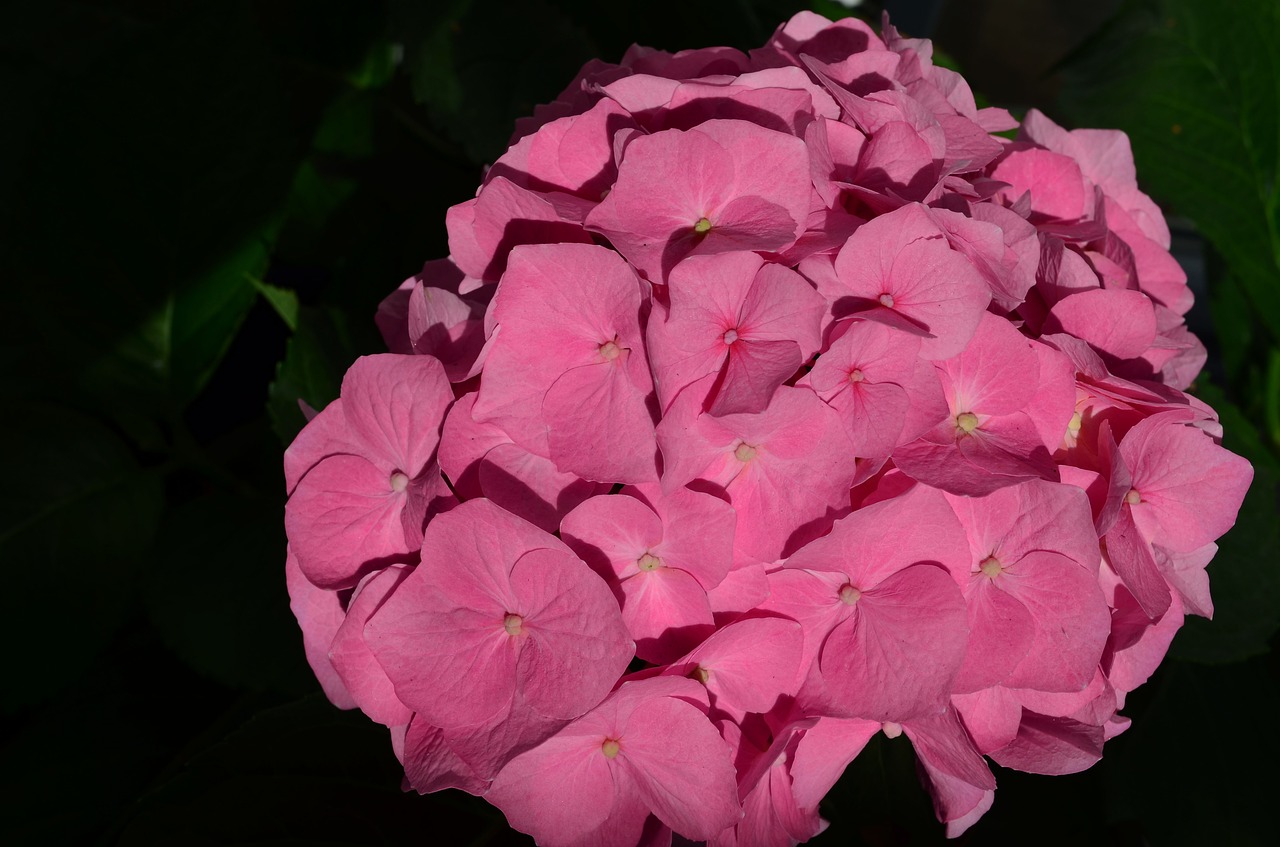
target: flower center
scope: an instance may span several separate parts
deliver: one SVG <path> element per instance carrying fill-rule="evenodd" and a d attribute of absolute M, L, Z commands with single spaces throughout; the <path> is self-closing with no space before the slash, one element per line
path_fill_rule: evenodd
<path fill-rule="evenodd" d="M 735 448 L 734 453 L 735 458 L 744 463 L 751 461 L 757 454 L 756 448 L 743 442 Z"/>
<path fill-rule="evenodd" d="M 881 305 L 887 308 L 893 308 L 895 304 L 895 301 L 892 295 L 886 292 L 879 296 L 878 300 Z"/>
<path fill-rule="evenodd" d="M 523 620 L 521 615 L 509 613 L 504 616 L 503 625 L 505 630 L 509 635 L 514 636 L 523 634 Z"/>
<path fill-rule="evenodd" d="M 726 345 L 731 345 L 737 341 L 739 337 L 738 332 L 733 328 L 726 330 L 723 336 L 723 340 Z"/>
<path fill-rule="evenodd" d="M 702 217 L 694 224 L 694 231 L 699 234 L 703 234 L 709 231 L 712 227 L 711 221 L 706 217 Z"/>
<path fill-rule="evenodd" d="M 705 686 L 707 684 L 711 674 L 709 670 L 698 664 L 693 670 L 688 677 L 696 680 Z"/>
<path fill-rule="evenodd" d="M 392 490 L 398 493 L 405 491 L 409 482 L 409 477 L 404 473 L 400 471 L 396 471 L 390 476 L 389 483 Z"/>
<path fill-rule="evenodd" d="M 887 738 L 892 739 L 896 738 L 902 734 L 902 726 L 898 723 L 887 721 L 882 724 L 882 730 Z"/>
<path fill-rule="evenodd" d="M 865 377 L 862 371 L 857 368 L 855 368 L 849 372 L 849 382 L 856 383 L 863 381 Z"/>
<path fill-rule="evenodd" d="M 618 740 L 610 738 L 606 738 L 601 746 L 601 751 L 606 758 L 611 759 L 615 758 L 619 754 L 620 746 Z"/>
<path fill-rule="evenodd" d="M 655 570 L 663 566 L 662 559 L 647 552 L 638 560 L 637 564 L 640 570 L 646 572 Z"/>
<path fill-rule="evenodd" d="M 838 596 L 841 602 L 847 605 L 853 605 L 857 603 L 861 596 L 861 592 L 859 591 L 850 584 L 846 583 L 839 589 Z"/>
<path fill-rule="evenodd" d="M 1068 430 L 1072 437 L 1078 437 L 1082 424 L 1082 417 L 1080 411 L 1075 411 L 1068 423 Z"/>
<path fill-rule="evenodd" d="M 1135 489 L 1131 489 L 1124 495 L 1124 501 L 1130 505 L 1136 505 L 1143 502 L 1140 493 Z"/>
<path fill-rule="evenodd" d="M 994 578 L 1000 574 L 1003 570 L 1001 562 L 994 556 L 988 556 L 979 565 L 980 571 L 986 576 L 990 578 Z"/>
<path fill-rule="evenodd" d="M 959 432 L 966 435 L 971 433 L 979 426 L 979 419 L 973 412 L 963 412 L 956 416 L 956 427 Z"/>
<path fill-rule="evenodd" d="M 613 361 L 621 355 L 623 348 L 618 344 L 616 339 L 605 342 L 599 346 L 599 354 L 607 361 Z"/>

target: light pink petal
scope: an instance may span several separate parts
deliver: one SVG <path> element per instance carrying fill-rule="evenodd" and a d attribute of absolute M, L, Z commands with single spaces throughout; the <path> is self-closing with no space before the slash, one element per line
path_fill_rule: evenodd
<path fill-rule="evenodd" d="M 471 414 L 478 394 L 472 391 L 458 399 L 447 414 L 443 427 L 438 457 L 441 470 L 448 478 L 454 490 L 461 499 L 469 500 L 484 496 L 479 483 L 480 460 L 492 449 L 499 445 L 512 443 L 510 437 L 499 427 L 493 424 L 477 422 Z"/>
<path fill-rule="evenodd" d="M 995 780 L 982 757 L 973 746 L 972 741 L 954 709 L 949 708 L 931 715 L 920 717 L 903 725 L 903 729 L 910 739 L 921 762 L 934 772 L 945 773 L 975 787 L 986 790 L 995 789 Z"/>
<path fill-rule="evenodd" d="M 1004 684 L 1010 687 L 1066 692 L 1083 690 L 1093 679 L 1105 645 L 1110 623 L 1110 612 L 1094 572 L 1063 556 L 1052 552 L 1033 552 L 997 576 L 994 582 L 1024 605 L 1036 623 L 1035 638 L 1026 657 Z"/>
<path fill-rule="evenodd" d="M 436 450 L 445 413 L 453 399 L 453 393 L 441 363 L 430 356 L 398 356 L 393 353 L 358 358 L 344 377 L 342 386 L 343 410 L 352 435 L 368 448 L 360 452 L 372 461 L 413 478 L 419 475 Z"/>
<path fill-rule="evenodd" d="M 652 571 L 637 573 L 622 580 L 620 587 L 623 594 L 622 616 L 630 636 L 636 641 L 636 655 L 647 662 L 662 664 L 673 661 L 688 652 L 714 631 L 713 613 L 704 588 L 693 576 L 682 570 L 670 567 L 659 567 Z"/>
<path fill-rule="evenodd" d="M 503 177 L 496 177 L 483 187 L 476 199 L 451 207 L 446 215 L 451 257 L 467 276 L 484 280 L 498 280 L 503 276 L 511 250 L 520 244 L 590 243 L 590 237 L 580 223 L 590 205 L 567 194 L 539 193 L 522 188 Z"/>
<path fill-rule="evenodd" d="M 964 600 L 947 570 L 916 564 L 863 591 L 854 617 L 836 626 L 824 643 L 818 663 L 823 677 L 843 716 L 899 722 L 938 710 L 945 701 L 965 654 L 968 633 Z"/>
<path fill-rule="evenodd" d="M 642 301 L 641 283 L 618 254 L 596 245 L 557 244 L 524 246 L 513 250 L 510 265 L 490 307 L 497 333 L 488 354 L 482 385 L 472 413 L 476 421 L 491 421 L 507 432 L 513 441 L 534 453 L 549 456 L 547 429 L 556 422 L 542 418 L 544 396 L 567 370 L 597 364 L 621 371 L 642 397 L 652 389 L 639 321 Z"/>
<path fill-rule="evenodd" d="M 653 549 L 654 554 L 660 557 L 668 567 L 679 568 L 693 575 L 705 589 L 713 589 L 725 578 L 732 563 L 732 551 L 736 514 L 730 504 L 712 495 L 683 488 L 664 495 L 659 486 L 646 485 L 631 489 L 624 489 L 623 493 L 641 497 L 652 506 L 663 522 L 662 542 Z"/>
<path fill-rule="evenodd" d="M 349 455 L 335 455 L 324 459 L 305 476 L 286 504 L 285 524 L 292 548 L 304 573 L 311 582 L 325 588 L 351 587 L 369 570 L 409 556 L 412 552 L 401 517 L 408 499 L 405 493 L 394 490 L 388 473 L 362 458 Z"/>
<path fill-rule="evenodd" d="M 395 696 L 429 723 L 445 729 L 484 722 L 509 709 L 515 687 L 517 659 L 520 645 L 503 629 L 503 615 L 453 607 L 426 587 L 408 580 L 374 615 L 365 628 L 365 640 L 395 686 Z"/>
<path fill-rule="evenodd" d="M 1031 206 L 1033 211 L 1048 218 L 1065 221 L 1075 221 L 1084 215 L 1091 200 L 1086 194 L 1084 178 L 1078 165 L 1072 158 L 1043 149 L 1027 148 L 1010 152 L 991 172 L 992 177 L 1010 184 L 1007 194 L 1015 198 L 1028 190 L 1031 194 Z"/>
<path fill-rule="evenodd" d="M 284 471 L 287 493 L 291 494 L 303 476 L 323 459 L 334 454 L 361 452 L 356 436 L 352 433 L 347 425 L 341 399 L 336 399 L 310 420 L 286 450 L 284 456 Z"/>
<path fill-rule="evenodd" d="M 1031 612 L 1012 595 L 996 587 L 993 580 L 981 573 L 971 576 L 967 596 L 969 635 L 968 648 L 954 686 L 955 693 L 968 693 L 988 688 L 1005 680 L 1024 659 L 1031 648 L 1036 631 L 1036 623 Z"/>
<path fill-rule="evenodd" d="M 513 828 L 531 835 L 540 843 L 555 844 L 567 843 L 592 831 L 608 818 L 614 804 L 617 761 L 606 758 L 600 749 L 605 738 L 579 735 L 557 735 L 511 760 L 495 778 L 485 798 L 502 811 Z"/>
<path fill-rule="evenodd" d="M 308 663 L 329 700 L 340 709 L 350 709 L 356 707 L 356 702 L 329 661 L 328 654 L 330 646 L 345 617 L 345 612 L 337 592 L 317 588 L 303 574 L 291 549 L 287 552 L 285 572 L 287 588 L 290 599 L 290 607 L 302 630 L 305 653 Z"/>
<path fill-rule="evenodd" d="M 990 754 L 993 760 L 1006 767 L 1031 773 L 1058 775 L 1076 773 L 1087 769 L 1101 759 L 1104 736 L 1103 727 L 1086 724 L 1066 718 L 1047 717 L 1025 710 L 1017 737 L 1007 746 Z"/>
<path fill-rule="evenodd" d="M 657 481 L 657 449 L 653 420 L 646 404 L 646 393 L 630 381 L 625 370 L 612 361 L 569 369 L 551 385 L 542 403 L 541 416 L 548 424 L 548 439 L 551 459 L 559 469 L 591 481 L 633 483 Z"/>
<path fill-rule="evenodd" d="M 330 646 L 329 657 L 334 669 L 342 679 L 358 705 L 370 719 L 389 727 L 403 726 L 409 723 L 412 713 L 395 695 L 393 685 L 365 642 L 363 630 L 368 619 L 407 575 L 408 569 L 401 566 L 393 566 L 367 578 L 357 590 L 348 607 L 347 616 Z"/>
<path fill-rule="evenodd" d="M 911 205 L 878 217 L 859 228 L 840 251 L 835 263 L 836 274 L 849 296 L 857 301 L 851 308 L 856 311 L 887 308 L 928 333 L 921 346 L 921 355 L 929 359 L 943 359 L 959 353 L 971 338 L 990 298 L 990 290 L 974 266 L 962 255 L 951 250 L 944 235 L 921 206 Z"/>
<path fill-rule="evenodd" d="M 535 455 L 512 443 L 498 445 L 485 453 L 478 465 L 478 478 L 480 494 L 507 510 L 548 532 L 556 532 L 562 516 L 588 498 L 608 488 L 561 471 L 548 459 Z"/>
<path fill-rule="evenodd" d="M 711 415 L 721 416 L 729 414 L 758 412 L 767 407 L 775 389 L 792 376 L 802 364 L 800 349 L 794 341 L 768 341 L 740 342 L 731 347 L 722 384 L 708 410 Z"/>
<path fill-rule="evenodd" d="M 797 675 L 803 641 L 800 623 L 782 618 L 756 618 L 738 621 L 718 631 L 681 661 L 695 664 L 708 675 L 704 683 L 715 696 L 716 707 L 734 713 L 751 712 L 764 713 L 773 708 L 780 695 L 794 695 L 799 686 Z"/>
<path fill-rule="evenodd" d="M 1176 552 L 1190 552 L 1218 538 L 1232 526 L 1253 474 L 1252 466 L 1244 459 L 1222 448 L 1199 429 L 1151 417 L 1128 432 L 1120 444 L 1120 455 L 1132 474 L 1132 485 L 1141 501 L 1131 506 L 1134 521 L 1145 538 Z"/>
<path fill-rule="evenodd" d="M 1209 582 L 1205 568 L 1216 554 L 1219 546 L 1212 543 L 1189 553 L 1175 553 L 1153 544 L 1154 558 L 1168 582 L 1179 595 L 1187 613 L 1212 619 L 1214 608 L 1210 593 Z"/>
<path fill-rule="evenodd" d="M 1121 359 L 1137 358 L 1151 346 L 1156 334 L 1155 312 L 1150 299 L 1142 292 L 1119 289 L 1103 289 L 1099 288 L 1065 297 L 1053 306 L 1044 327 L 1045 332 L 1065 332 L 1085 340 L 1098 350 Z"/>
<path fill-rule="evenodd" d="M 613 575 L 619 579 L 637 573 L 639 560 L 665 537 L 663 523 L 650 506 L 636 497 L 601 495 L 585 501 L 564 517 L 560 527 L 561 537 L 580 557 L 603 576 Z"/>
<path fill-rule="evenodd" d="M 442 730 L 430 725 L 420 718 L 415 718 L 408 725 L 404 743 L 403 761 L 406 779 L 411 787 L 420 793 L 430 793 L 451 788 L 457 788 L 475 795 L 483 793 L 487 786 L 485 781 L 478 778 L 467 764 L 455 754 L 446 741 Z"/>
<path fill-rule="evenodd" d="M 661 821 L 686 838 L 705 839 L 737 823 L 742 813 L 737 794 L 736 775 L 728 746 L 705 715 L 689 704 L 671 697 L 656 697 L 633 711 L 620 741 L 620 757 L 630 770 L 642 798 Z"/>
<path fill-rule="evenodd" d="M 972 341 L 964 351 L 939 365 L 950 379 L 954 396 L 953 404 L 958 412 L 967 411 L 985 415 L 1004 415 L 1023 410 L 1032 401 L 1038 382 L 1038 362 L 1029 341 L 1006 320 L 985 312 L 976 330 Z"/>
<path fill-rule="evenodd" d="M 1104 538 L 1108 562 L 1150 619 L 1155 620 L 1165 613 L 1171 602 L 1170 590 L 1156 563 L 1150 543 L 1145 539 L 1135 523 L 1130 508 L 1126 507 L 1120 510 L 1115 522 Z"/>
<path fill-rule="evenodd" d="M 629 638 L 613 595 L 601 578 L 589 570 L 579 559 L 566 550 L 538 549 L 521 556 L 511 571 L 511 585 L 519 603 L 511 612 L 521 615 L 527 643 L 519 653 L 518 682 L 530 707 L 544 716 L 567 719 L 576 718 L 599 703 L 622 675 L 634 653 L 634 645 Z"/>
<path fill-rule="evenodd" d="M 869 741 L 881 728 L 881 724 L 875 721 L 821 717 L 814 726 L 806 730 L 797 748 L 791 768 L 794 794 L 797 803 L 801 809 L 816 809 L 823 798 Z"/>
<path fill-rule="evenodd" d="M 410 296 L 408 324 L 413 347 L 412 352 L 432 356 L 440 360 L 450 381 L 456 383 L 470 378 L 478 368 L 477 362 L 485 345 L 485 336 L 481 308 L 444 289 L 430 288 L 418 285 Z"/>

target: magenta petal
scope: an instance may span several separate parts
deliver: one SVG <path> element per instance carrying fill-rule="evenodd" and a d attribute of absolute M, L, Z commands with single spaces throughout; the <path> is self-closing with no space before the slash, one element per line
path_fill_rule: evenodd
<path fill-rule="evenodd" d="M 657 482 L 656 445 L 653 422 L 646 404 L 644 393 L 629 381 L 623 369 L 611 361 L 569 369 L 552 384 L 542 404 L 541 415 L 548 423 L 549 456 L 559 469 L 593 481 L 633 483 Z"/>
<path fill-rule="evenodd" d="M 542 715 L 565 719 L 576 718 L 600 702 L 625 670 L 634 653 L 634 645 L 628 637 L 618 607 L 607 585 L 570 552 L 543 548 L 521 556 L 511 571 L 511 585 L 519 600 L 517 611 L 523 618 L 528 640 L 520 655 L 518 678 L 528 704 Z"/>
<path fill-rule="evenodd" d="M 337 455 L 324 459 L 304 477 L 286 504 L 285 522 L 292 548 L 304 573 L 314 584 L 328 588 L 352 587 L 368 569 L 388 564 L 391 559 L 412 553 L 400 517 L 407 501 L 406 494 L 394 491 L 387 473 L 359 456 Z"/>
<path fill-rule="evenodd" d="M 657 697 L 646 702 L 633 712 L 619 741 L 622 752 L 619 757 L 625 760 L 642 798 L 661 821 L 686 838 L 705 839 L 737 823 L 742 813 L 738 798 L 736 776 L 728 747 L 709 720 L 695 707 L 671 697 Z"/>
<path fill-rule="evenodd" d="M 819 668 L 836 705 L 844 716 L 899 722 L 941 709 L 964 657 L 967 638 L 966 612 L 963 598 L 952 577 L 944 570 L 927 564 L 908 567 L 861 594 L 854 617 L 836 626 L 821 649 Z"/>
<path fill-rule="evenodd" d="M 539 843 L 564 844 L 589 833 L 606 820 L 614 803 L 615 779 L 613 772 L 617 765 L 602 754 L 601 748 L 604 738 L 599 736 L 562 734 L 550 738 L 537 747 L 516 757 L 496 776 L 485 798 L 502 811 L 513 828 L 534 836 Z"/>

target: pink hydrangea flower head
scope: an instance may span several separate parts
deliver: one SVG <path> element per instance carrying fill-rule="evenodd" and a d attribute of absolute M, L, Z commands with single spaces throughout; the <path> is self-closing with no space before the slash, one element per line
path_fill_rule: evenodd
<path fill-rule="evenodd" d="M 959 836 L 993 806 L 996 784 L 988 763 L 1039 774 L 1073 774 L 1097 763 L 1107 741 L 1126 730 L 1125 698 L 1155 672 L 1186 615 L 1214 614 L 1206 568 L 1240 507 L 1253 469 L 1221 446 L 1223 427 L 1212 407 L 1186 392 L 1208 356 L 1185 322 L 1193 298 L 1159 209 L 1139 190 L 1128 139 L 1113 130 L 1065 130 L 1031 109 L 1015 141 L 996 135 L 1019 126 L 1003 108 L 981 108 L 962 76 L 935 64 L 930 41 L 801 11 L 756 50 L 631 48 L 618 64 L 590 61 L 558 97 L 523 120 L 475 194 L 446 214 L 450 256 L 426 264 L 382 301 L 374 319 L 392 353 L 356 361 L 337 399 L 309 420 L 285 454 L 287 585 L 308 660 L 329 700 L 385 725 L 412 791 L 462 790 L 485 798 L 539 843 L 567 847 L 791 847 L 823 831 L 822 800 L 876 732 L 909 740 L 947 836 Z"/>

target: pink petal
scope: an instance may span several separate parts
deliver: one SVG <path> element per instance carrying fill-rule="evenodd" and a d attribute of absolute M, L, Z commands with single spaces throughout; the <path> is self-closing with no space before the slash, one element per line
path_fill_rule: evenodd
<path fill-rule="evenodd" d="M 955 693 L 967 693 L 981 690 L 1003 682 L 1025 658 L 1031 648 L 1036 631 L 1036 623 L 1031 612 L 1012 595 L 996 587 L 993 580 L 981 573 L 971 576 L 967 596 L 969 635 L 968 648 L 954 687 Z"/>
<path fill-rule="evenodd" d="M 1121 442 L 1120 454 L 1132 474 L 1132 486 L 1142 499 L 1131 507 L 1134 521 L 1145 538 L 1176 552 L 1190 552 L 1218 538 L 1232 526 L 1254 471 L 1246 460 L 1227 451 L 1198 429 L 1156 418 L 1149 418 L 1129 431 Z"/>
<path fill-rule="evenodd" d="M 1105 730 L 1100 726 L 1093 726 L 1066 718 L 1048 717 L 1025 711 L 1017 737 L 1006 747 L 991 753 L 991 758 L 1003 766 L 1031 773 L 1058 775 L 1076 773 L 1087 769 L 1101 759 Z"/>
<path fill-rule="evenodd" d="M 799 665 L 803 640 L 801 627 L 797 622 L 780 618 L 756 618 L 741 620 L 721 629 L 683 659 L 682 663 L 695 664 L 708 675 L 704 683 L 715 696 L 716 707 L 734 713 L 752 712 L 765 713 L 772 709 L 780 695 L 794 695 L 799 686 L 796 672 Z"/>
<path fill-rule="evenodd" d="M 544 716 L 567 719 L 576 718 L 600 702 L 624 672 L 635 651 L 611 592 L 602 580 L 566 549 L 537 549 L 523 555 L 511 570 L 511 586 L 519 601 L 514 611 L 522 616 L 529 643 L 520 653 L 518 681 L 530 706 Z"/>
<path fill-rule="evenodd" d="M 713 613 L 705 590 L 693 576 L 682 570 L 670 567 L 660 567 L 652 571 L 637 573 L 622 580 L 620 587 L 623 594 L 622 616 L 630 636 L 636 641 L 636 655 L 647 662 L 662 664 L 673 661 L 695 647 L 714 631 Z"/>
<path fill-rule="evenodd" d="M 404 561 L 412 552 L 401 517 L 408 499 L 405 493 L 395 491 L 387 473 L 359 456 L 335 455 L 324 459 L 305 476 L 285 506 L 286 531 L 303 572 L 312 583 L 327 588 L 352 587 L 364 573 L 398 558 Z"/>
<path fill-rule="evenodd" d="M 403 763 L 405 768 L 405 777 L 411 787 L 420 793 L 430 793 L 450 788 L 457 788 L 472 794 L 481 794 L 487 787 L 485 781 L 478 778 L 466 763 L 461 760 L 452 750 L 445 739 L 444 732 L 416 717 L 409 723 L 404 743 Z"/>
<path fill-rule="evenodd" d="M 393 685 L 365 642 L 363 631 L 367 620 L 407 575 L 408 568 L 393 566 L 367 578 L 357 590 L 349 606 L 347 616 L 334 638 L 329 653 L 330 661 L 361 709 L 370 719 L 389 727 L 403 726 L 409 723 L 412 713 L 395 695 Z"/>
<path fill-rule="evenodd" d="M 728 747 L 705 715 L 689 704 L 669 697 L 651 699 L 633 712 L 619 741 L 622 751 L 620 755 L 634 778 L 641 797 L 661 821 L 686 838 L 705 839 L 738 822 L 742 813 L 737 794 L 736 776 Z"/>
<path fill-rule="evenodd" d="M 950 575 L 944 569 L 916 564 L 875 585 L 864 588 L 854 617 L 836 626 L 823 645 L 819 660 L 820 671 L 842 715 L 900 722 L 938 709 L 945 701 L 965 654 L 967 627 L 964 600 Z"/>
<path fill-rule="evenodd" d="M 446 411 L 453 400 L 452 388 L 440 362 L 429 356 L 398 356 L 393 353 L 358 358 L 344 377 L 342 386 L 343 410 L 351 435 L 366 448 L 358 452 L 389 472 L 400 471 L 412 479 L 420 474 L 435 452 Z"/>
<path fill-rule="evenodd" d="M 290 548 L 286 558 L 285 574 L 291 609 L 302 631 L 306 658 L 329 700 L 340 709 L 355 708 L 356 702 L 329 661 L 328 654 L 330 646 L 345 617 L 345 612 L 337 593 L 318 588 L 305 578 Z"/>
<path fill-rule="evenodd" d="M 563 844 L 585 835 L 603 823 L 609 816 L 614 803 L 617 761 L 606 758 L 601 751 L 603 738 L 591 735 L 561 735 L 550 738 L 537 747 L 512 759 L 495 778 L 485 798 L 503 812 L 512 828 L 532 835 L 539 843 Z"/>
<path fill-rule="evenodd" d="M 1119 289 L 1092 289 L 1063 298 L 1052 309 L 1044 327 L 1045 332 L 1064 332 L 1086 340 L 1096 349 L 1120 359 L 1137 358 L 1151 346 L 1156 334 L 1155 312 L 1150 299 L 1142 292 Z"/>
<path fill-rule="evenodd" d="M 547 422 L 550 457 L 558 469 L 592 481 L 634 483 L 657 481 L 657 449 L 653 420 L 646 404 L 646 392 L 631 382 L 625 370 L 612 361 L 569 369 L 551 385 L 542 403 L 541 416 Z"/>

